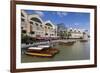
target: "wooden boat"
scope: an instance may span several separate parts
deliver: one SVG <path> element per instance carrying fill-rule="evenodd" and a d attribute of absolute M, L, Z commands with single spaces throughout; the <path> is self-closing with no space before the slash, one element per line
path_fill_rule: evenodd
<path fill-rule="evenodd" d="M 41 45 L 37 46 L 44 49 L 49 48 L 51 47 L 48 45 Z"/>
<path fill-rule="evenodd" d="M 80 42 L 88 42 L 88 39 L 81 39 Z"/>
<path fill-rule="evenodd" d="M 84 39 L 80 40 L 80 42 L 87 42 L 89 40 L 82 40 Z"/>
<path fill-rule="evenodd" d="M 33 56 L 45 57 L 52 57 L 54 55 L 50 54 L 41 53 L 29 52 L 25 52 L 25 54 Z"/>
<path fill-rule="evenodd" d="M 50 48 L 49 46 L 39 46 L 39 48 L 38 46 L 36 50 L 36 47 L 32 47 L 28 48 L 26 52 L 25 53 L 25 54 L 33 56 L 44 57 L 52 57 L 59 52 L 59 50 L 54 48 Z"/>
<path fill-rule="evenodd" d="M 72 45 L 76 42 L 74 41 L 70 41 L 66 42 L 59 42 L 60 45 Z"/>

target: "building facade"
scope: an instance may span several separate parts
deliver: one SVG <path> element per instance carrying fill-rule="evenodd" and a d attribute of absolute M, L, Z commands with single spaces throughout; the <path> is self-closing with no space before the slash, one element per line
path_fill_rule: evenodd
<path fill-rule="evenodd" d="M 64 24 L 60 24 L 56 25 L 51 22 L 50 20 L 46 21 L 43 21 L 39 15 L 35 14 L 30 14 L 32 15 L 27 14 L 23 9 L 21 12 L 21 30 L 23 34 L 24 32 L 24 34 L 29 36 L 33 38 L 59 38 L 57 37 L 69 38 L 73 39 L 73 38 L 77 39 L 78 38 L 83 38 L 88 36 L 85 30 L 72 28 L 66 28 Z"/>
<path fill-rule="evenodd" d="M 57 26 L 56 26 L 50 21 L 43 21 L 40 17 L 40 16 L 36 14 L 28 15 L 23 9 L 21 12 L 21 27 L 22 33 L 24 33 L 31 37 L 36 38 L 49 38 L 49 37 L 53 38 L 57 37 Z"/>
<path fill-rule="evenodd" d="M 75 29 L 69 28 L 68 31 L 70 34 L 69 38 L 73 38 L 77 39 L 80 38 L 87 38 L 88 36 L 87 32 L 83 29 Z"/>

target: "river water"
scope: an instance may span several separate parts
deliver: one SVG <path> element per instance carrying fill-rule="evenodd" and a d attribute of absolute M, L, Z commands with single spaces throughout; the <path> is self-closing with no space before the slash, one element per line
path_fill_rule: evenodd
<path fill-rule="evenodd" d="M 72 45 L 61 45 L 55 44 L 55 46 L 53 46 L 61 51 L 53 57 L 51 58 L 36 57 L 25 55 L 23 52 L 21 55 L 21 61 L 22 63 L 35 62 L 39 62 L 54 61 L 66 61 L 81 60 L 86 60 L 90 59 L 90 41 L 86 42 L 83 42 L 77 41 Z M 22 51 L 25 51 L 25 48 L 23 48 Z"/>

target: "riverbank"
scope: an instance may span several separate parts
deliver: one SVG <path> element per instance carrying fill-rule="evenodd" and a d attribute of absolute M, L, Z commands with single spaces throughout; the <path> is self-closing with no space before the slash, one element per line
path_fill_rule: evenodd
<path fill-rule="evenodd" d="M 21 48 L 27 48 L 31 46 L 41 45 L 46 44 L 55 43 L 60 42 L 64 42 L 68 43 L 66 42 L 78 41 L 83 40 L 81 39 L 63 39 L 61 40 L 57 40 L 47 41 L 35 42 L 32 44 L 21 44 Z"/>
<path fill-rule="evenodd" d="M 22 63 L 35 62 L 39 62 L 54 61 L 64 61 L 79 60 L 89 60 L 90 58 L 90 41 L 84 42 L 84 43 L 79 41 L 79 39 L 75 40 L 76 42 L 72 45 L 71 46 L 65 45 L 60 45 L 57 43 L 55 43 L 55 45 L 53 47 L 58 49 L 60 52 L 58 54 L 51 58 L 36 57 L 34 55 L 34 57 L 26 55 L 27 54 L 22 53 L 21 57 L 21 61 Z M 26 51 L 27 50 L 24 50 L 28 48 L 24 48 L 23 47 L 22 52 Z"/>

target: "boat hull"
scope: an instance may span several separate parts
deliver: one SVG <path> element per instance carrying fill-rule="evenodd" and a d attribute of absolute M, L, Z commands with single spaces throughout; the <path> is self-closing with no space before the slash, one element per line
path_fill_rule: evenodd
<path fill-rule="evenodd" d="M 72 42 L 59 42 L 60 45 L 72 45 L 76 42 L 74 41 Z"/>
<path fill-rule="evenodd" d="M 80 42 L 88 42 L 88 40 L 80 40 Z"/>
<path fill-rule="evenodd" d="M 24 53 L 27 55 L 40 57 L 52 57 L 60 51 L 58 49 L 54 49 L 48 48 L 50 49 L 44 49 L 40 51 L 36 50 L 28 50 Z"/>

